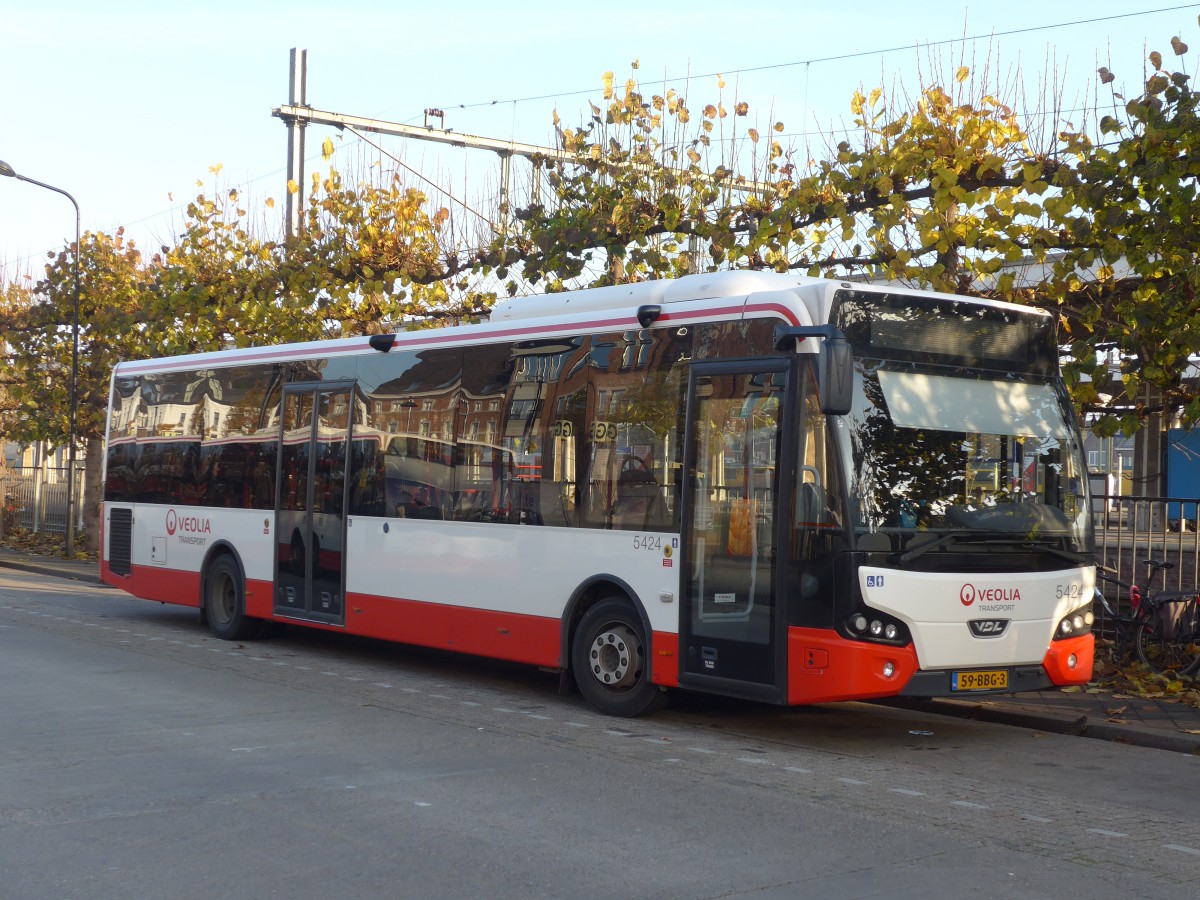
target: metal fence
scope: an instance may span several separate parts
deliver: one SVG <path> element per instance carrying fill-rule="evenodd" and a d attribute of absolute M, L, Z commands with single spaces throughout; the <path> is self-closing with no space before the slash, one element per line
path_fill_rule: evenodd
<path fill-rule="evenodd" d="M 1093 510 L 1100 562 L 1114 570 L 1122 581 L 1139 585 L 1144 590 L 1195 590 L 1198 585 L 1197 573 L 1200 569 L 1200 498 L 1123 497 L 1099 495 L 1094 497 Z M 1113 584 L 1101 580 L 1098 585 L 1115 609 L 1127 612 L 1129 605 L 1128 591 Z M 1143 563 L 1150 559 L 1172 562 L 1173 567 L 1151 579 L 1149 568 Z M 1100 632 L 1108 634 L 1112 629 L 1102 620 Z"/>
<path fill-rule="evenodd" d="M 61 467 L 36 466 L 32 467 L 7 467 L 0 471 L 0 489 L 2 487 L 4 528 L 19 528 L 34 532 L 44 532 L 65 534 L 67 519 L 67 468 Z M 74 495 L 76 499 L 76 531 L 82 530 L 82 505 L 83 469 L 77 465 L 75 473 Z"/>

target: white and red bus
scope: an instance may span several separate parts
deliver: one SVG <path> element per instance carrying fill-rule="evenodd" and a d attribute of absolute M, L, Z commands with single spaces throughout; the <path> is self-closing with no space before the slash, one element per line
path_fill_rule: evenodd
<path fill-rule="evenodd" d="M 271 620 L 517 661 L 569 673 L 589 702 L 614 715 L 648 713 L 675 687 L 788 704 L 899 696 L 952 696 L 1086 683 L 1092 671 L 1093 536 L 1081 442 L 1059 371 L 1054 319 L 1033 309 L 957 296 L 758 272 L 728 272 L 505 301 L 480 325 L 121 363 L 113 372 L 103 517 L 102 579 L 139 597 L 198 607 L 218 638 L 246 639 Z"/>

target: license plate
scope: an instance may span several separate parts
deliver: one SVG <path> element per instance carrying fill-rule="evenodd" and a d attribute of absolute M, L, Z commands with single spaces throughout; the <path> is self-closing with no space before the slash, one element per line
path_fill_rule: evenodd
<path fill-rule="evenodd" d="M 1008 685 L 1008 670 L 992 670 L 986 671 L 952 672 L 952 691 L 973 691 L 999 689 L 1006 689 Z"/>

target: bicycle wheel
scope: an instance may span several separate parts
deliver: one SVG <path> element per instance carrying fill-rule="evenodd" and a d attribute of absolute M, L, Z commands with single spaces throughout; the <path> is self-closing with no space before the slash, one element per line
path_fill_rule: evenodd
<path fill-rule="evenodd" d="M 1188 675 L 1200 667 L 1200 643 L 1193 637 L 1185 637 L 1174 640 L 1164 639 L 1152 620 L 1144 620 L 1136 626 L 1133 637 L 1134 648 L 1137 658 L 1150 669 L 1157 673 L 1173 672 L 1178 675 Z"/>

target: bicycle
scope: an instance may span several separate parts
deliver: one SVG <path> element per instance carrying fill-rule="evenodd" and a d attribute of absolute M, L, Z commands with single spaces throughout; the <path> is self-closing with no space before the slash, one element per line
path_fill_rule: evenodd
<path fill-rule="evenodd" d="M 1165 583 L 1165 572 L 1174 567 L 1172 562 L 1148 559 L 1141 562 L 1150 568 L 1150 575 L 1145 595 L 1138 586 L 1119 580 L 1108 567 L 1098 566 L 1097 577 L 1128 590 L 1131 614 L 1123 615 L 1113 608 L 1097 586 L 1095 598 L 1117 630 L 1117 658 L 1123 658 L 1130 645 L 1138 660 L 1155 673 L 1173 672 L 1181 676 L 1190 676 L 1200 670 L 1200 596 L 1196 592 L 1166 591 L 1153 592 L 1152 585 L 1155 575 L 1161 571 Z"/>

